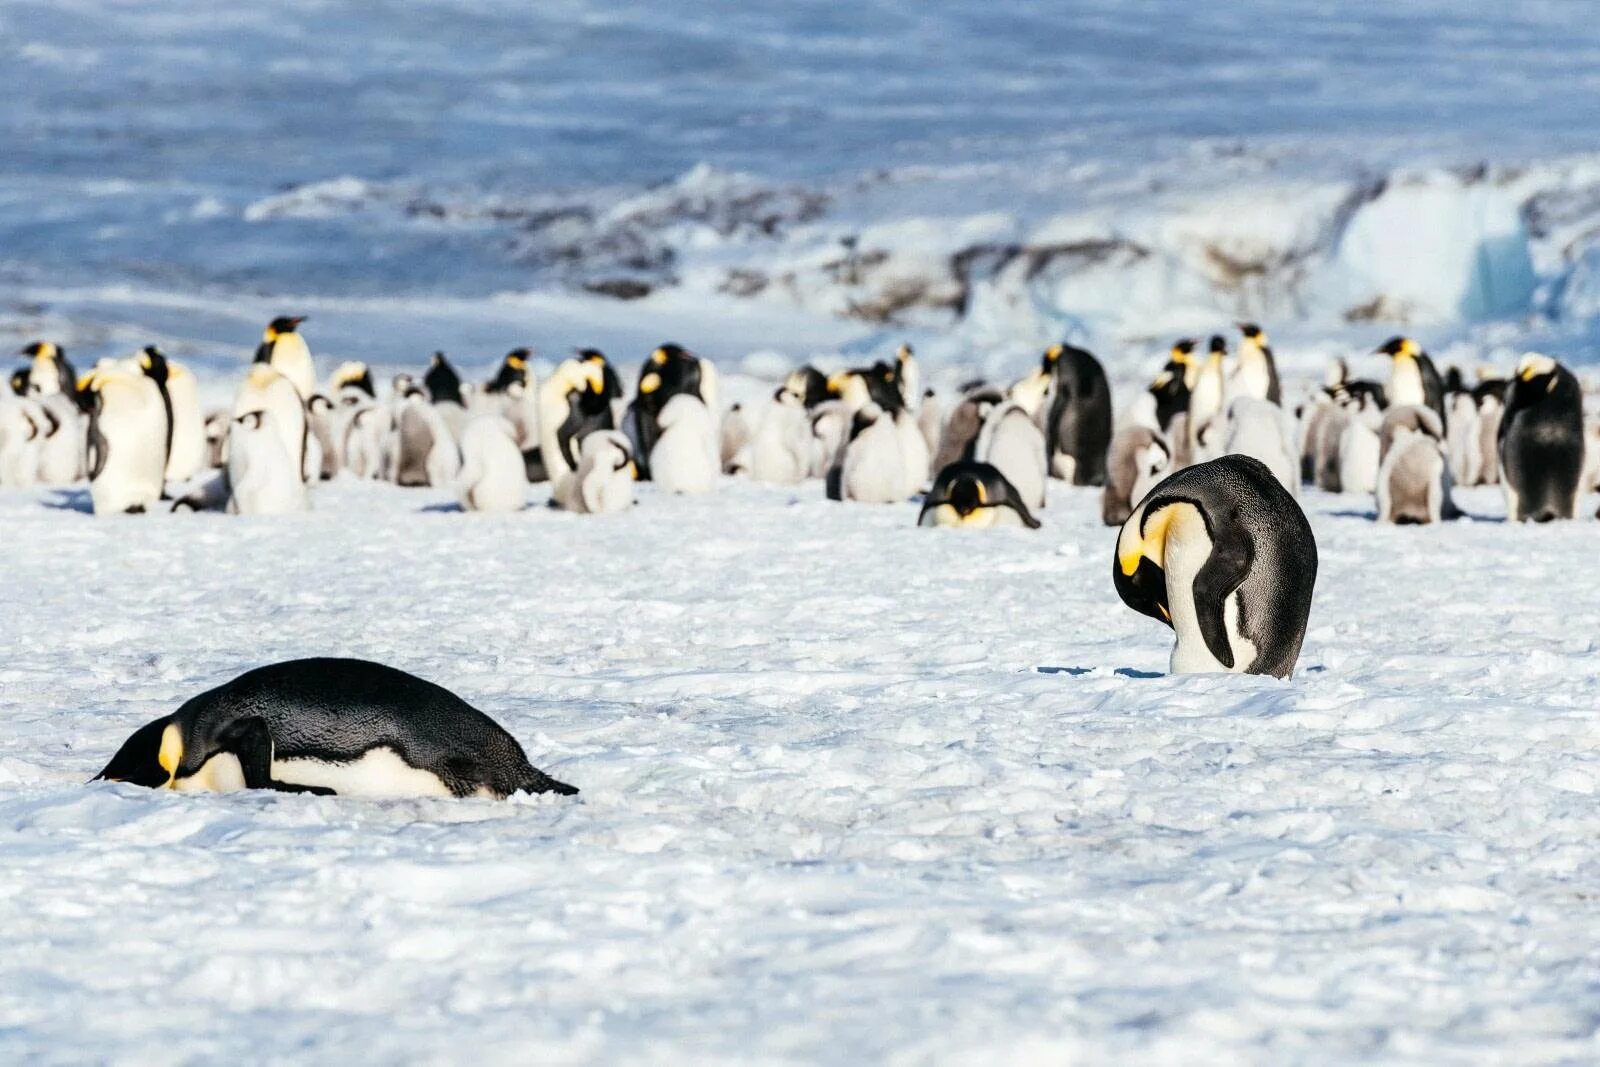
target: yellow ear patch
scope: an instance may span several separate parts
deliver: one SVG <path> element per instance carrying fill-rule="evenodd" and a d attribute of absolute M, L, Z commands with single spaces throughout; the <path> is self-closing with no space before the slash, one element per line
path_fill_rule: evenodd
<path fill-rule="evenodd" d="M 661 387 L 661 378 L 659 374 L 653 372 L 648 374 L 640 381 L 639 388 L 639 392 L 646 395 L 652 393 Z"/>
<path fill-rule="evenodd" d="M 982 482 L 977 482 L 975 487 L 978 500 L 981 506 L 988 504 L 988 496 L 986 488 Z"/>
<path fill-rule="evenodd" d="M 1046 359 L 1052 362 L 1059 360 L 1064 351 L 1063 345 L 1057 344 L 1051 346 L 1045 353 Z"/>
<path fill-rule="evenodd" d="M 183 756 L 183 746 L 180 728 L 174 723 L 169 723 L 163 731 L 158 760 L 162 768 L 169 773 L 168 787 L 172 785 Z"/>
<path fill-rule="evenodd" d="M 279 337 L 278 331 L 269 325 L 264 331 L 263 336 L 264 343 L 274 343 Z"/>
<path fill-rule="evenodd" d="M 526 361 L 520 357 L 515 356 L 511 356 L 506 359 L 507 364 L 513 368 L 519 370 L 524 369 L 526 365 Z"/>
<path fill-rule="evenodd" d="M 1144 518 L 1142 537 L 1126 550 L 1119 553 L 1119 564 L 1125 576 L 1132 576 L 1137 570 L 1142 559 L 1149 559 L 1156 567 L 1164 567 L 1167 542 L 1174 533 L 1182 531 L 1192 521 L 1203 521 L 1192 504 L 1178 503 L 1165 506 Z"/>
<path fill-rule="evenodd" d="M 667 353 L 662 349 L 657 348 L 652 354 L 650 358 L 652 363 L 659 365 L 664 365 L 668 360 Z"/>

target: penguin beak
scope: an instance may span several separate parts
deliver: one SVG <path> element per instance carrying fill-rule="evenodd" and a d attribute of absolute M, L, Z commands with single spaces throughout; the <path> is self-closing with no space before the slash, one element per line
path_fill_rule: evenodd
<path fill-rule="evenodd" d="M 646 395 L 655 392 L 661 386 L 661 378 L 658 373 L 652 372 L 641 379 L 639 386 L 639 393 Z"/>

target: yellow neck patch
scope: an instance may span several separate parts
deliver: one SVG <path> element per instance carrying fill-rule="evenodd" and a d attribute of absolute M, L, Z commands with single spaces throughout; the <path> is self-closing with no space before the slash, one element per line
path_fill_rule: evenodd
<path fill-rule="evenodd" d="M 167 787 L 172 787 L 176 777 L 176 771 L 180 764 L 183 756 L 183 746 L 180 728 L 174 723 L 169 723 L 163 731 L 158 761 L 169 776 Z"/>

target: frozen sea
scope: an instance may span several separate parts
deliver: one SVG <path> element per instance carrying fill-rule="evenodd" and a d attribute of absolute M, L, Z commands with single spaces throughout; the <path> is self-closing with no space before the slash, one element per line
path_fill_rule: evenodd
<path fill-rule="evenodd" d="M 1518 528 L 1492 489 L 1459 493 L 1469 519 L 1435 528 L 1378 528 L 1368 498 L 1306 493 L 1322 563 L 1310 631 L 1294 678 L 1167 677 L 1170 632 L 1119 604 L 1097 495 L 1056 485 L 1041 530 L 966 536 L 914 529 L 915 508 L 829 505 L 816 482 L 787 491 L 729 479 L 703 500 L 652 493 L 626 514 L 588 519 L 542 509 L 499 518 L 450 512 L 448 494 L 340 480 L 316 488 L 306 515 L 89 517 L 83 490 L 0 490 L 7 596 L 0 641 L 0 1059 L 10 1062 L 1541 1063 L 1600 1059 L 1600 780 L 1594 498 L 1575 523 Z M 934 385 L 1015 373 L 1062 336 L 1094 346 L 1126 400 L 1175 335 L 1262 319 L 1298 396 L 1333 355 L 1357 356 L 1402 329 L 1469 371 L 1539 345 L 1593 376 L 1600 294 L 1600 26 L 1577 3 L 864 0 L 856 5 L 472 0 L 361 5 L 4 0 L 0 19 L 0 351 L 48 336 L 84 365 L 155 341 L 199 370 L 208 400 L 224 402 L 269 317 L 298 313 L 324 374 L 345 357 L 415 371 L 439 348 L 480 379 L 508 348 L 601 345 L 624 370 L 669 338 L 718 361 L 733 397 L 754 397 L 804 358 L 837 367 L 914 340 Z M 283 795 L 183 796 L 87 782 L 134 727 L 254 665 L 320 653 L 376 658 L 447 686 L 496 718 L 580 797 L 385 803 Z"/>

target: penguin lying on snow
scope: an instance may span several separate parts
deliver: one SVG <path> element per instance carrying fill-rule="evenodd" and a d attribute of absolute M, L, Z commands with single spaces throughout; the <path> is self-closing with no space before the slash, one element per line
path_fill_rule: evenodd
<path fill-rule="evenodd" d="M 940 472 L 926 498 L 918 519 L 918 525 L 924 527 L 957 527 L 988 528 L 1006 526 L 1022 526 L 1036 529 L 1041 525 L 1012 485 L 998 469 L 988 463 L 958 460 Z"/>
<path fill-rule="evenodd" d="M 503 799 L 516 792 L 574 794 L 579 791 L 532 768 L 519 742 L 490 718 L 443 688 L 390 667 L 361 660 L 315 658 L 264 666 L 193 698 L 176 711 L 137 730 L 95 779 L 189 792 L 261 789 L 382 798 L 443 796 Z"/>
<path fill-rule="evenodd" d="M 1177 637 L 1169 668 L 1175 673 L 1220 671 L 1288 676 L 1293 670 L 1306 631 L 1317 568 L 1317 550 L 1312 530 L 1297 502 L 1263 463 L 1248 456 L 1230 455 L 1178 471 L 1156 486 L 1120 529 L 1113 569 L 1115 587 L 1125 604 L 1174 628 Z"/>
<path fill-rule="evenodd" d="M 1499 434 L 1499 460 L 1508 516 L 1515 521 L 1573 519 L 1581 486 L 1584 461 L 1584 433 L 1581 389 L 1573 373 L 1549 357 L 1531 352 L 1522 357 L 1507 394 Z"/>

